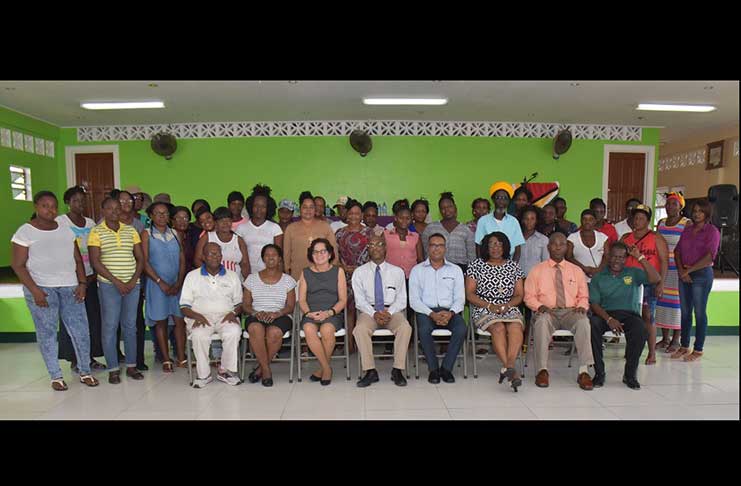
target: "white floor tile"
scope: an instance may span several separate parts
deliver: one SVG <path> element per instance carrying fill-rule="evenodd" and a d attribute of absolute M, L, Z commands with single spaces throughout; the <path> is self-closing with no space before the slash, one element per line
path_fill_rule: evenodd
<path fill-rule="evenodd" d="M 540 420 L 619 420 L 618 416 L 604 408 L 584 407 L 564 408 L 542 407 L 534 407 L 530 409 Z"/>
<path fill-rule="evenodd" d="M 167 411 L 157 411 L 152 410 L 148 411 L 127 411 L 120 414 L 115 420 L 155 420 L 159 421 L 176 420 L 195 420 L 197 415 L 195 412 L 190 412 L 181 410 Z"/>
<path fill-rule="evenodd" d="M 286 410 L 282 415 L 281 420 L 364 420 L 364 414 L 363 409 L 357 409 L 325 410 Z"/>
<path fill-rule="evenodd" d="M 428 384 L 428 387 L 415 389 L 396 387 L 398 389 L 384 389 L 380 387 L 374 389 L 373 385 L 365 390 L 365 410 L 391 410 L 414 409 L 445 409 L 446 407 L 436 386 Z"/>
<path fill-rule="evenodd" d="M 537 417 L 526 406 L 519 408 L 512 407 L 496 408 L 453 409 L 448 410 L 451 416 L 455 420 L 537 420 Z"/>
<path fill-rule="evenodd" d="M 739 404 L 739 397 L 738 393 L 723 391 L 710 385 L 702 383 L 695 383 L 684 385 L 653 385 L 646 387 L 674 403 L 685 404 Z"/>
<path fill-rule="evenodd" d="M 451 420 L 451 417 L 447 409 L 405 409 L 403 410 L 366 410 L 365 419 L 368 420 Z"/>
<path fill-rule="evenodd" d="M 688 408 L 694 411 L 698 416 L 698 418 L 710 420 L 739 420 L 739 407 L 737 403 L 736 405 L 696 405 L 688 406 Z"/>
<path fill-rule="evenodd" d="M 671 405 L 667 406 L 635 406 L 613 407 L 606 408 L 622 420 L 697 420 L 702 418 L 695 410 L 689 407 L 678 405 Z"/>

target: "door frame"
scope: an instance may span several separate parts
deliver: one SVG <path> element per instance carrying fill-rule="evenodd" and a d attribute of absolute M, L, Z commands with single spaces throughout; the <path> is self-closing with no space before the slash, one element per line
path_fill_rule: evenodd
<path fill-rule="evenodd" d="M 651 145 L 628 145 L 604 144 L 603 169 L 602 192 L 602 198 L 607 204 L 608 196 L 609 168 L 609 161 L 610 153 L 616 152 L 627 153 L 644 153 L 644 184 L 643 202 L 653 208 L 654 202 L 654 188 L 655 180 L 654 176 L 655 168 L 656 147 Z"/>
<path fill-rule="evenodd" d="M 75 154 L 101 153 L 112 153 L 113 157 L 113 166 L 114 188 L 120 188 L 120 170 L 119 149 L 119 145 L 83 145 L 79 146 L 66 146 L 65 151 L 66 174 L 67 182 L 67 188 L 76 185 L 76 177 Z"/>

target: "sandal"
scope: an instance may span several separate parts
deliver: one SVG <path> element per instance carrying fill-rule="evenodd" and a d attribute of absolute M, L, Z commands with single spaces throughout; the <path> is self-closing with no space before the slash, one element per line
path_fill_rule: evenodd
<path fill-rule="evenodd" d="M 92 369 L 98 370 L 102 370 L 106 369 L 106 365 L 103 364 L 99 362 L 94 359 L 92 359 L 90 365 Z"/>
<path fill-rule="evenodd" d="M 163 372 L 168 373 L 173 373 L 174 371 L 173 366 L 173 362 L 171 361 L 164 361 L 162 367 Z"/>
<path fill-rule="evenodd" d="M 656 343 L 656 348 L 658 349 L 662 348 L 666 348 L 669 344 L 670 343 L 666 340 L 662 339 L 662 340 Z"/>
<path fill-rule="evenodd" d="M 703 352 L 699 352 L 693 349 L 692 353 L 688 354 L 684 356 L 683 361 L 688 362 L 700 360 L 703 354 Z"/>
<path fill-rule="evenodd" d="M 690 353 L 689 348 L 681 347 L 676 351 L 676 352 L 671 355 L 671 359 L 677 359 L 682 358 L 686 355 Z"/>
<path fill-rule="evenodd" d="M 672 343 L 668 346 L 667 346 L 664 352 L 667 353 L 672 354 L 676 352 L 679 348 L 679 345 L 676 343 Z"/>
<path fill-rule="evenodd" d="M 64 391 L 68 390 L 68 386 L 67 385 L 61 377 L 60 379 L 56 379 L 51 381 L 51 387 L 56 391 Z"/>
<path fill-rule="evenodd" d="M 189 367 L 187 365 L 188 361 L 186 360 L 180 360 L 177 365 L 178 368 L 185 368 Z"/>
<path fill-rule="evenodd" d="M 80 376 L 80 383 L 82 383 L 90 387 L 94 387 L 99 385 L 99 381 L 94 377 L 91 375 L 83 375 L 85 376 Z"/>
<path fill-rule="evenodd" d="M 653 365 L 657 362 L 655 357 L 651 358 L 647 357 L 645 361 L 645 365 Z"/>

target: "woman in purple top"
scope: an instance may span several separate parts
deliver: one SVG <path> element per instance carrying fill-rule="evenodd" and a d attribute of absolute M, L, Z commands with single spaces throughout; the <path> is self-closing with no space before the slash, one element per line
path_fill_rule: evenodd
<path fill-rule="evenodd" d="M 712 209 L 710 204 L 705 198 L 694 203 L 692 211 L 693 224 L 685 228 L 674 251 L 674 256 L 680 281 L 679 288 L 681 311 L 681 346 L 670 358 L 675 359 L 681 358 L 685 361 L 696 361 L 702 356 L 707 324 L 706 306 L 713 281 L 713 263 L 719 248 L 720 236 L 718 229 L 710 223 Z M 695 312 L 696 330 L 694 349 L 690 354 L 689 346 L 693 307 Z"/>

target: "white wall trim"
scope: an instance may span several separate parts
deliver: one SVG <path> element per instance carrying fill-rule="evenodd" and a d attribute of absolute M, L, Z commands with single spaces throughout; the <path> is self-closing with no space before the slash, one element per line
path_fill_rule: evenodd
<path fill-rule="evenodd" d="M 654 175 L 656 160 L 656 150 L 655 146 L 647 145 L 628 145 L 604 144 L 603 165 L 602 198 L 607 203 L 608 195 L 609 165 L 609 156 L 611 152 L 636 153 L 642 153 L 645 155 L 644 176 L 644 188 L 643 201 L 653 208 L 654 204 Z"/>
<path fill-rule="evenodd" d="M 76 184 L 75 177 L 76 172 L 75 167 L 75 154 L 98 153 L 113 153 L 114 188 L 120 188 L 120 170 L 119 149 L 119 145 L 85 145 L 83 146 L 67 146 L 65 150 L 66 176 L 67 180 L 67 187 L 71 187 Z"/>
<path fill-rule="evenodd" d="M 570 127 L 574 139 L 593 140 L 641 141 L 642 126 L 540 122 L 458 121 L 365 120 L 345 120 L 327 121 L 318 121 L 203 122 L 141 125 L 122 125 L 77 127 L 77 138 L 79 142 L 147 140 L 160 131 L 168 132 L 181 139 L 302 136 L 347 136 L 355 129 L 363 129 L 373 136 L 451 136 L 529 138 L 553 138 L 560 129 Z"/>

